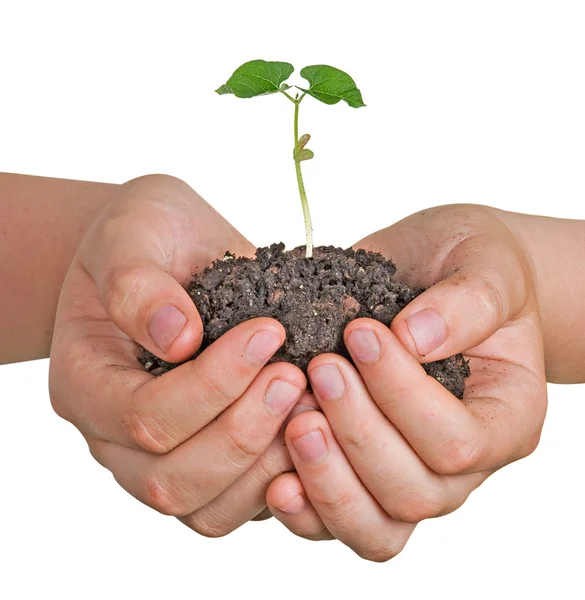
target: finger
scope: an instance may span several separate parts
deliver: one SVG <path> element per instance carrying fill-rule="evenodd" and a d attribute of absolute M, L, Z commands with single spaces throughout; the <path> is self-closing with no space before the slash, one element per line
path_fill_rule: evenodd
<path fill-rule="evenodd" d="M 102 304 L 111 320 L 128 336 L 167 362 L 180 362 L 192 355 L 200 343 L 202 330 L 199 315 L 190 297 L 180 284 L 189 281 L 195 271 L 206 266 L 228 249 L 236 253 L 250 253 L 251 245 L 243 238 L 190 187 L 178 179 L 166 176 L 154 175 L 132 180 L 120 188 L 124 202 L 110 205 L 90 231 L 80 247 L 77 258 L 80 264 L 92 277 Z"/>
<path fill-rule="evenodd" d="M 414 525 L 396 521 L 388 515 L 365 488 L 352 468 L 341 448 L 335 439 L 324 415 L 316 411 L 307 411 L 294 418 L 287 427 L 285 436 L 290 453 L 309 501 L 331 534 L 364 558 L 376 561 L 388 560 L 400 552 L 414 529 Z"/>
<path fill-rule="evenodd" d="M 425 464 L 372 399 L 359 374 L 347 360 L 334 354 L 323 354 L 309 363 L 308 371 L 311 384 L 335 437 L 361 481 L 387 513 L 396 520 L 414 523 L 451 512 L 463 504 L 472 490 L 486 480 L 487 474 L 478 474 L 441 477 Z"/>
<path fill-rule="evenodd" d="M 257 520 L 267 519 L 273 515 L 266 507 L 266 493 L 271 482 L 281 474 L 294 468 L 293 464 L 284 441 L 284 434 L 282 431 L 252 467 L 231 485 L 210 502 L 196 511 L 179 520 L 198 533 L 207 537 L 220 537 L 226 535 L 252 519 Z"/>
<path fill-rule="evenodd" d="M 314 395 L 311 391 L 306 390 L 292 410 L 287 417 L 283 425 L 284 428 L 296 415 L 309 410 L 320 410 L 319 405 Z"/>
<path fill-rule="evenodd" d="M 291 364 L 275 363 L 262 371 L 242 397 L 199 433 L 169 453 L 162 456 L 156 456 L 105 442 L 101 443 L 94 441 L 92 452 L 98 461 L 113 472 L 115 478 L 128 492 L 146 504 L 165 514 L 177 516 L 186 516 L 210 502 L 231 485 L 259 459 L 275 438 L 286 416 L 303 393 L 306 383 L 303 373 Z"/>
<path fill-rule="evenodd" d="M 467 390 L 463 403 L 445 389 L 437 380 L 427 375 L 422 367 L 386 326 L 372 319 L 356 319 L 345 329 L 345 343 L 373 399 L 384 414 L 396 427 L 425 463 L 438 474 L 454 474 L 490 471 L 515 459 L 523 450 L 523 445 L 534 429 L 533 418 L 526 418 L 524 401 L 506 401 L 497 397 L 481 398 Z M 504 392 L 504 388 L 491 386 L 482 391 Z"/>
<path fill-rule="evenodd" d="M 164 360 L 172 363 L 184 361 L 192 355 L 201 342 L 203 328 L 199 313 L 187 292 L 167 269 L 149 244 L 156 244 L 156 240 L 148 240 L 132 226 L 124 236 L 121 231 L 104 236 L 111 241 L 107 245 L 98 241 L 86 242 L 80 249 L 79 259 L 83 268 L 87 270 L 97 287 L 97 293 L 108 316 L 115 325 L 133 340 Z M 95 246 L 108 248 L 101 254 L 95 254 Z M 115 221 L 110 227 L 116 227 Z"/>
<path fill-rule="evenodd" d="M 480 255 L 477 251 L 481 242 L 475 237 L 459 245 L 452 262 L 459 265 L 457 272 L 431 287 L 403 309 L 392 323 L 392 330 L 406 347 L 415 355 L 426 362 L 444 358 L 477 346 L 489 337 L 511 319 L 517 316 L 524 305 L 528 291 L 520 263 L 511 259 L 502 262 L 502 248 L 495 245 L 482 247 Z M 460 255 L 466 251 L 474 258 L 463 262 Z"/>
<path fill-rule="evenodd" d="M 517 243 L 503 224 L 478 206 L 462 220 L 459 207 L 441 207 L 435 218 L 423 213 L 409 217 L 399 223 L 360 242 L 358 246 L 381 250 L 398 264 L 402 272 L 397 275 L 398 280 L 412 279 L 413 275 L 407 276 L 408 269 L 424 274 L 422 280 L 412 282 L 429 288 L 406 306 L 392 322 L 392 330 L 408 350 L 422 362 L 430 362 L 462 352 L 476 346 L 488 338 L 506 322 L 520 314 L 528 299 L 530 278 L 528 267 L 522 260 L 520 251 L 514 252 Z"/>
<path fill-rule="evenodd" d="M 286 338 L 284 328 L 274 319 L 258 318 L 243 323 L 230 330 L 202 352 L 197 358 L 155 378 L 143 372 L 136 372 L 145 378 L 139 386 L 129 390 L 126 382 L 135 380 L 128 371 L 114 370 L 104 367 L 99 384 L 102 390 L 100 401 L 96 402 L 96 394 L 80 393 L 73 411 L 84 416 L 76 421 L 88 422 L 100 433 L 97 437 L 129 447 L 159 454 L 168 452 L 194 435 L 214 419 L 244 393 L 259 372 Z"/>
<path fill-rule="evenodd" d="M 255 377 L 282 344 L 286 335 L 283 326 L 273 319 L 260 317 L 243 323 L 227 332 L 192 361 L 186 363 L 156 379 L 142 389 L 137 390 L 133 411 L 135 430 L 142 428 L 150 439 L 154 440 L 162 451 L 168 451 L 192 436 L 214 419 L 243 394 Z"/>
<path fill-rule="evenodd" d="M 308 501 L 301 482 L 296 473 L 286 473 L 275 479 L 269 487 L 266 496 L 266 502 L 272 514 L 295 535 L 314 541 L 329 540 L 334 539 L 315 510 Z"/>
<path fill-rule="evenodd" d="M 259 522 L 267 520 L 273 517 L 273 516 L 269 509 L 268 508 L 264 508 L 261 512 L 251 519 L 252 521 Z"/>

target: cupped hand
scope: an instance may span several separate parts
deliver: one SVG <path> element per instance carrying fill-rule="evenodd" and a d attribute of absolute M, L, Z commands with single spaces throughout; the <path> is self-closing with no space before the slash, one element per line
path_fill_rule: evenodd
<path fill-rule="evenodd" d="M 293 467 L 283 442 L 282 424 L 307 386 L 301 370 L 284 362 L 264 366 L 285 339 L 283 327 L 273 319 L 253 319 L 231 330 L 196 358 L 157 378 L 143 370 L 137 361 L 139 344 L 171 363 L 188 359 L 198 349 L 202 336 L 201 320 L 192 301 L 181 284 L 228 250 L 239 255 L 253 255 L 253 246 L 185 183 L 169 176 L 145 176 L 122 185 L 116 197 L 103 210 L 78 249 L 65 280 L 58 307 L 50 363 L 50 396 L 55 411 L 80 429 L 94 457 L 135 497 L 164 514 L 176 516 L 193 529 L 207 536 L 225 535 L 264 510 L 266 488 L 275 476 Z"/>
<path fill-rule="evenodd" d="M 345 330 L 345 341 L 357 368 L 333 353 L 314 358 L 308 369 L 310 382 L 323 413 L 311 410 L 294 417 L 287 426 L 285 438 L 297 472 L 280 475 L 268 488 L 267 503 L 272 513 L 294 533 L 312 540 L 337 538 L 367 560 L 386 561 L 402 550 L 418 521 L 443 515 L 457 509 L 482 482 L 498 469 L 531 453 L 537 446 L 545 415 L 547 400 L 541 328 L 532 265 L 501 211 L 474 205 L 454 205 L 431 209 L 414 215 L 357 243 L 355 247 L 378 251 L 394 260 L 398 267 L 397 277 L 414 286 L 428 288 L 398 315 L 390 329 L 371 319 L 356 319 Z M 471 373 L 461 402 L 422 369 L 421 364 L 461 352 L 469 361 Z"/>

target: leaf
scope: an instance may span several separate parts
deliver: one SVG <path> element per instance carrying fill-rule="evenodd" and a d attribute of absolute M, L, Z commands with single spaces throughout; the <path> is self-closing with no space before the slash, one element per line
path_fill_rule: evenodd
<path fill-rule="evenodd" d="M 301 76 L 310 82 L 310 89 L 298 88 L 324 103 L 331 105 L 343 100 L 351 107 L 356 108 L 365 106 L 360 91 L 351 77 L 345 72 L 333 67 L 326 65 L 305 66 L 300 72 Z"/>
<path fill-rule="evenodd" d="M 281 89 L 286 90 L 292 86 L 283 83 L 293 72 L 294 68 L 291 64 L 283 62 L 269 62 L 262 60 L 252 60 L 241 65 L 232 75 L 225 84 L 219 87 L 216 91 L 219 95 L 231 93 L 240 98 L 250 98 L 255 96 L 276 93 Z"/>
<path fill-rule="evenodd" d="M 312 159 L 314 155 L 313 151 L 310 150 L 305 148 L 298 151 L 298 152 L 294 153 L 294 159 L 299 162 Z"/>
<path fill-rule="evenodd" d="M 303 149 L 311 138 L 310 134 L 303 134 L 299 139 L 298 145 L 299 149 Z"/>

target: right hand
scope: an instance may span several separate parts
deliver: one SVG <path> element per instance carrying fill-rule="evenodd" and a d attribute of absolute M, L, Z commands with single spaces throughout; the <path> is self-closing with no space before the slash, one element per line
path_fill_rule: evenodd
<path fill-rule="evenodd" d="M 355 366 L 336 354 L 323 354 L 313 359 L 307 369 L 312 388 L 323 412 L 315 411 L 295 416 L 287 427 L 286 438 L 296 471 L 279 476 L 268 489 L 269 510 L 294 533 L 312 540 L 337 538 L 368 560 L 386 561 L 402 550 L 418 522 L 453 512 L 495 471 L 530 454 L 538 444 L 547 408 L 547 395 L 542 328 L 533 260 L 501 211 L 476 205 L 451 205 L 421 211 L 359 242 L 357 247 L 373 250 L 393 259 L 400 268 L 396 280 L 427 289 L 406 306 L 388 327 L 372 319 L 356 319 L 345 329 L 345 340 Z M 426 373 L 420 364 L 445 358 L 460 352 L 470 361 L 471 375 L 466 381 L 463 400 L 459 400 Z"/>
<path fill-rule="evenodd" d="M 121 187 L 118 195 L 105 207 L 82 242 L 66 276 L 57 311 L 50 365 L 50 399 L 56 412 L 80 429 L 93 455 L 129 493 L 161 513 L 176 516 L 195 531 L 212 537 L 226 534 L 263 512 L 267 487 L 277 475 L 293 467 L 282 437 L 283 423 L 305 390 L 307 380 L 298 368 L 283 362 L 264 366 L 285 339 L 284 329 L 276 320 L 260 318 L 245 322 L 225 334 L 196 358 L 157 378 L 146 372 L 137 362 L 138 343 L 168 362 L 186 361 L 200 345 L 203 325 L 194 304 L 181 284 L 227 250 L 239 255 L 251 256 L 255 248 L 185 183 L 171 177 L 155 175 L 132 180 Z"/>

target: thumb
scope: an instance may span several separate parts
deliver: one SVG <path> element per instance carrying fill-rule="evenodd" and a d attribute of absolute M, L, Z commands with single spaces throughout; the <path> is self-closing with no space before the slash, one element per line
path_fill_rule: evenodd
<path fill-rule="evenodd" d="M 137 231 L 137 223 L 130 223 L 113 231 L 111 225 L 106 242 L 102 233 L 98 231 L 88 237 L 81 246 L 78 257 L 81 266 L 93 280 L 100 303 L 107 316 L 122 332 L 160 358 L 168 362 L 181 362 L 191 357 L 201 343 L 203 331 L 201 318 L 190 296 L 175 277 L 174 253 L 165 246 L 173 243 L 171 234 L 162 236 L 151 228 L 148 234 L 146 224 L 140 222 L 143 231 Z"/>
<path fill-rule="evenodd" d="M 447 277 L 433 285 L 405 307 L 393 321 L 391 329 L 407 349 L 422 362 L 431 362 L 471 349 L 483 342 L 521 311 L 526 301 L 529 289 L 526 268 L 518 255 L 505 243 L 478 235 L 461 242 L 445 261 L 442 277 Z"/>
<path fill-rule="evenodd" d="M 131 265 L 116 266 L 104 271 L 103 276 L 95 281 L 106 312 L 115 325 L 135 341 L 163 360 L 170 362 L 180 362 L 188 359 L 195 351 L 202 339 L 203 329 L 201 319 L 195 305 L 183 287 L 159 265 L 145 262 L 137 262 Z"/>

